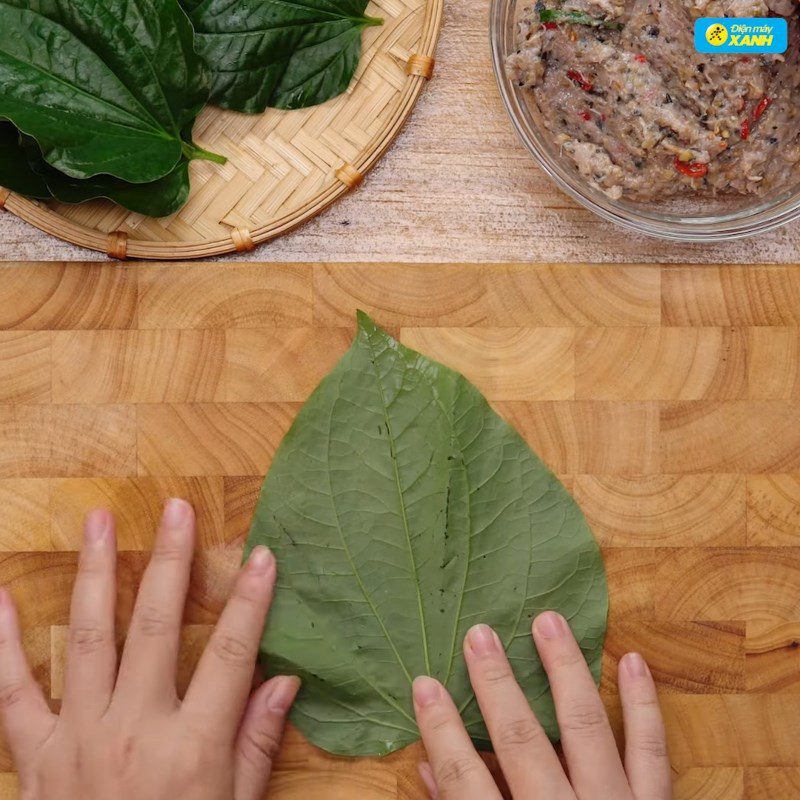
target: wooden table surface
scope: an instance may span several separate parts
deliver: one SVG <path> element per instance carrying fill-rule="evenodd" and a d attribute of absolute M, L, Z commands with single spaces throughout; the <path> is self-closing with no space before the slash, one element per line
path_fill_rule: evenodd
<path fill-rule="evenodd" d="M 667 720 L 679 800 L 790 800 L 800 789 L 800 268 L 529 265 L 33 264 L 0 265 L 0 582 L 9 585 L 22 610 L 27 646 L 39 678 L 56 704 L 60 694 L 68 603 L 84 511 L 101 503 L 119 514 L 121 629 L 126 624 L 163 498 L 188 496 L 198 511 L 202 540 L 187 610 L 180 683 L 184 685 L 226 595 L 263 475 L 300 404 L 351 341 L 356 307 L 367 310 L 410 345 L 466 373 L 574 492 L 604 550 L 611 592 L 611 615 L 602 690 L 617 730 L 621 726 L 614 666 L 622 653 L 637 648 L 648 658 L 659 685 Z M 418 746 L 383 760 L 334 760 L 312 749 L 291 733 L 276 772 L 269 800 L 413 800 L 424 796 L 415 774 Z M 14 797 L 12 765 L 4 747 L 0 752 L 0 799 Z"/>
<path fill-rule="evenodd" d="M 501 103 L 490 62 L 488 24 L 488 0 L 446 0 L 444 21 L 433 79 L 424 91 L 406 129 L 360 189 L 293 234 L 266 245 L 245 257 L 254 261 L 468 261 L 746 262 L 800 262 L 800 223 L 741 242 L 708 246 L 666 243 L 625 232 L 590 214 L 554 187 L 518 141 Z M 44 260 L 104 259 L 103 255 L 75 248 L 39 232 L 8 214 L 0 214 L 0 258 Z"/>

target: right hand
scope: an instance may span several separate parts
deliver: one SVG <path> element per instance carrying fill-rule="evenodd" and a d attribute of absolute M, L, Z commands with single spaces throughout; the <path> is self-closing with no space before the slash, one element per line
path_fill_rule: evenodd
<path fill-rule="evenodd" d="M 672 786 L 665 731 L 652 676 L 641 655 L 629 652 L 619 663 L 619 680 L 626 734 L 625 758 L 623 766 L 604 707 L 583 655 L 564 618 L 553 612 L 544 612 L 533 622 L 533 637 L 551 684 L 568 771 L 564 770 L 555 751 L 515 679 L 499 638 L 487 625 L 477 625 L 468 632 L 463 649 L 472 684 L 500 765 L 515 800 L 673 800 Z M 430 762 L 420 764 L 420 774 L 434 800 L 501 800 L 501 794 L 490 773 L 473 746 L 452 699 L 441 684 L 429 677 L 418 677 L 413 688 L 415 713 Z"/>

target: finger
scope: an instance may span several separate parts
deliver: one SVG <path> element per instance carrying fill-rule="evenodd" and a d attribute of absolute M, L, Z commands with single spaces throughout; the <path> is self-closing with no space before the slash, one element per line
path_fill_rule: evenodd
<path fill-rule="evenodd" d="M 437 800 L 501 800 L 501 795 L 486 766 L 475 750 L 451 697 L 438 681 L 425 675 L 415 679 L 413 686 L 413 702 L 418 725 L 429 758 L 438 792 Z"/>
<path fill-rule="evenodd" d="M 23 649 L 18 618 L 11 596 L 5 588 L 0 588 L 0 712 L 8 741 L 18 770 L 23 773 L 27 766 L 27 756 L 34 750 L 50 735 L 56 723 L 56 718 L 50 711 L 40 687 L 36 684 Z"/>
<path fill-rule="evenodd" d="M 113 515 L 105 509 L 97 509 L 88 515 L 85 524 L 84 541 L 72 596 L 66 670 L 63 694 L 63 712 L 67 717 L 97 719 L 106 711 L 112 695 L 115 678 L 117 658 L 115 640 L 114 610 L 116 593 L 116 547 Z"/>
<path fill-rule="evenodd" d="M 195 535 L 195 516 L 192 508 L 185 500 L 171 499 L 166 503 L 150 561 L 143 577 L 137 598 L 120 668 L 117 694 L 121 699 L 137 697 L 140 702 L 162 705 L 177 705 L 176 674 L 182 616 L 189 582 Z"/>
<path fill-rule="evenodd" d="M 566 800 L 574 796 L 558 758 L 545 732 L 533 713 L 523 692 L 514 676 L 503 647 L 496 633 L 488 625 L 477 625 L 468 632 L 464 646 L 464 653 L 472 685 L 502 769 L 514 797 L 523 800 Z"/>
<path fill-rule="evenodd" d="M 234 589 L 200 662 L 185 697 L 183 707 L 185 713 L 200 718 L 215 729 L 223 739 L 231 740 L 239 724 L 250 690 L 260 641 L 272 596 L 276 575 L 275 556 L 266 548 L 260 545 L 252 551 L 247 563 L 238 575 Z"/>
<path fill-rule="evenodd" d="M 668 754 L 665 728 L 652 675 L 642 656 L 637 653 L 628 653 L 619 663 L 619 685 L 623 711 L 626 738 L 625 759 L 626 770 L 631 788 L 637 800 L 669 800 L 673 797 L 671 772 Z"/>
<path fill-rule="evenodd" d="M 261 686 L 251 698 L 243 719 L 237 740 L 235 770 L 235 800 L 260 800 L 264 797 L 274 761 L 279 751 L 287 715 L 300 686 L 300 680 L 292 676 L 276 676 Z"/>
<path fill-rule="evenodd" d="M 534 639 L 550 682 L 565 755 L 574 792 L 580 800 L 591 800 L 599 796 L 623 800 L 632 797 L 610 725 L 594 681 L 581 651 L 563 617 L 555 612 L 545 612 L 536 618 L 533 625 Z"/>
<path fill-rule="evenodd" d="M 418 770 L 420 777 L 424 784 L 427 790 L 431 800 L 438 800 L 439 794 L 432 768 L 428 762 L 420 762 L 418 765 Z"/>

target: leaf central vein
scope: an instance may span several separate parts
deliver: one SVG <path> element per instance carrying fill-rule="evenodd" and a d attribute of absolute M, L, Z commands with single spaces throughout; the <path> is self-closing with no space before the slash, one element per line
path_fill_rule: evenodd
<path fill-rule="evenodd" d="M 388 407 L 382 381 L 378 371 L 376 361 L 377 357 L 368 333 L 365 334 L 371 357 L 370 361 L 372 365 L 380 396 L 386 429 L 398 498 L 398 502 L 412 568 L 420 618 L 420 624 L 426 671 L 428 675 L 431 671 L 429 650 L 424 611 L 417 567 L 412 544 L 404 497 L 401 484 L 394 436 L 388 412 Z"/>

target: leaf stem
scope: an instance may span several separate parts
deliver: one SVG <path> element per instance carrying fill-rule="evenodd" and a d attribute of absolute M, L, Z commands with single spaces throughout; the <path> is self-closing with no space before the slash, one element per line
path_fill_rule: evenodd
<path fill-rule="evenodd" d="M 192 143 L 182 142 L 182 148 L 183 154 L 190 160 L 195 159 L 204 160 L 223 165 L 227 163 L 227 159 L 225 156 L 208 151 L 198 147 Z"/>
<path fill-rule="evenodd" d="M 384 23 L 384 19 L 382 18 L 364 16 L 364 27 L 382 26 Z"/>

